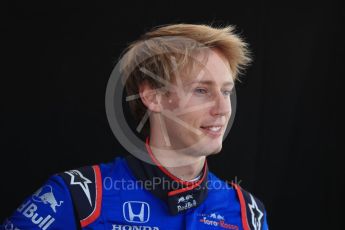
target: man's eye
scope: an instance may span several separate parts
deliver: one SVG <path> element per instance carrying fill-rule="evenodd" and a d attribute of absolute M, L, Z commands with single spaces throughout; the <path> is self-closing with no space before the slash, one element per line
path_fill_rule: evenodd
<path fill-rule="evenodd" d="M 194 88 L 194 92 L 198 94 L 207 94 L 207 90 L 203 88 L 196 88 L 195 90 Z"/>
<path fill-rule="evenodd" d="M 223 93 L 225 96 L 229 96 L 233 94 L 233 91 L 231 90 L 227 90 L 223 91 Z"/>

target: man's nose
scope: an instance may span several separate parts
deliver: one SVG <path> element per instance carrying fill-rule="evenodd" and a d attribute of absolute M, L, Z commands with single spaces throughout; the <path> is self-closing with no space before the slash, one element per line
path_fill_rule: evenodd
<path fill-rule="evenodd" d="M 215 105 L 211 107 L 211 111 L 210 111 L 212 116 L 223 116 L 227 115 L 231 113 L 231 104 L 230 97 L 225 95 L 220 91 L 220 92 L 215 93 L 213 98 L 214 104 Z"/>

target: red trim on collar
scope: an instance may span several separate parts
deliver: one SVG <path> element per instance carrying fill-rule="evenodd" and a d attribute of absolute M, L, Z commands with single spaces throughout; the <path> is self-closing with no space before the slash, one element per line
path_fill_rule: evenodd
<path fill-rule="evenodd" d="M 100 167 L 97 165 L 92 166 L 93 169 L 95 174 L 96 193 L 95 207 L 93 211 L 89 216 L 82 220 L 80 220 L 81 227 L 83 228 L 92 223 L 100 216 L 102 203 L 102 181 Z"/>
<path fill-rule="evenodd" d="M 198 184 L 191 185 L 187 187 L 181 189 L 170 191 L 168 194 L 168 196 L 173 196 L 177 194 L 192 190 L 197 187 L 201 184 L 202 180 L 200 180 L 200 184 L 198 181 Z"/>
<path fill-rule="evenodd" d="M 237 184 L 233 183 L 230 184 L 235 188 L 235 189 L 237 193 L 239 199 L 241 210 L 241 216 L 243 228 L 245 230 L 250 230 L 249 225 L 247 221 L 247 217 L 246 212 L 247 214 L 246 208 L 246 204 L 244 199 L 243 194 L 241 190 Z"/>
<path fill-rule="evenodd" d="M 188 186 L 188 187 L 173 191 L 169 192 L 169 197 L 171 192 L 172 193 L 174 193 L 171 195 L 178 193 L 186 191 L 193 189 L 201 184 L 204 179 L 205 179 L 206 175 L 207 164 L 207 160 L 205 158 L 205 161 L 203 169 L 203 174 L 202 178 L 197 181 L 192 182 L 184 181 L 170 173 L 165 167 L 161 165 L 159 161 L 155 158 L 154 154 L 153 154 L 149 144 L 149 137 L 147 137 L 146 140 L 146 148 L 153 162 L 158 166 L 160 170 L 166 174 L 167 176 L 173 180 L 178 182 L 184 185 L 184 186 Z"/>

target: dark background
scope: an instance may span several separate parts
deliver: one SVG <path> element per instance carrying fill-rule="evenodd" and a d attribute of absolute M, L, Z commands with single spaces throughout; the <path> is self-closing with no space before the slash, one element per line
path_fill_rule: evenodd
<path fill-rule="evenodd" d="M 340 95 L 341 86 L 340 79 L 344 77 L 344 40 L 345 12 L 344 4 L 331 3 L 319 7 L 303 6 L 283 8 L 268 8 L 262 3 L 248 7 L 240 7 L 224 2 L 193 3 L 161 2 L 141 3 L 129 2 L 113 5 L 79 3 L 64 5 L 14 4 L 3 7 L 2 22 L 2 32 L 5 63 L 2 69 L 1 92 L 2 99 L 0 128 L 1 132 L 1 188 L 0 221 L 10 214 L 24 198 L 34 192 L 51 174 L 84 165 L 109 161 L 125 151 L 116 140 L 109 127 L 105 112 L 105 92 L 107 81 L 119 55 L 126 45 L 154 26 L 172 23 L 211 23 L 215 25 L 234 24 L 249 44 L 254 56 L 254 61 L 237 87 L 237 109 L 235 121 L 221 154 L 209 159 L 211 170 L 224 179 L 230 180 L 237 177 L 243 187 L 252 192 L 264 202 L 267 209 L 270 229 L 340 229 L 344 212 L 344 167 L 341 158 L 339 118 L 343 101 Z"/>

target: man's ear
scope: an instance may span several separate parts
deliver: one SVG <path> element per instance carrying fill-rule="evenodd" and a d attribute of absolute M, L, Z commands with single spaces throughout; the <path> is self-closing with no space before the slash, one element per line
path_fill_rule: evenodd
<path fill-rule="evenodd" d="M 143 103 L 150 111 L 155 112 L 160 112 L 162 111 L 161 98 L 162 95 L 161 94 L 157 89 L 151 87 L 151 86 L 148 82 L 144 82 L 140 85 L 139 86 L 139 94 L 141 99 Z"/>

